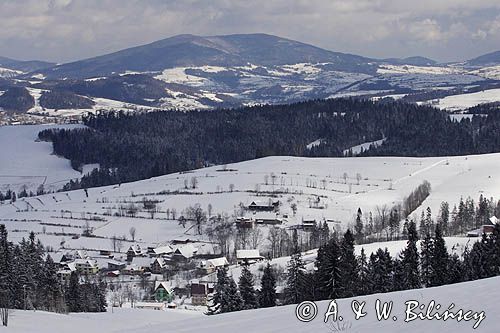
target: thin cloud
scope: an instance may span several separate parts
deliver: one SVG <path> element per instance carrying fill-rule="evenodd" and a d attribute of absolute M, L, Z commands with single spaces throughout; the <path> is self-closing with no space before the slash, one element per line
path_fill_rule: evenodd
<path fill-rule="evenodd" d="M 94 56 L 184 33 L 207 35 L 238 33 L 264 32 L 307 42 L 328 49 L 375 57 L 422 55 L 432 57 L 442 61 L 465 59 L 496 50 L 500 44 L 500 2 L 496 0 L 422 0 L 418 1 L 388 0 L 265 0 L 243 1 L 217 0 L 208 1 L 200 0 L 151 0 L 147 1 L 133 0 L 5 0 L 0 3 L 0 55 L 23 59 L 35 58 L 63 62 Z"/>

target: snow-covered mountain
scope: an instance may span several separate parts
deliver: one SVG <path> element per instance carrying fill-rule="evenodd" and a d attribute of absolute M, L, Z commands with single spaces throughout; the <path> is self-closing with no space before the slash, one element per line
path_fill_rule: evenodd
<path fill-rule="evenodd" d="M 33 107 L 28 113 L 49 116 L 72 116 L 104 109 L 183 109 L 206 109 L 268 103 L 288 103 L 310 99 L 355 96 L 381 97 L 398 95 L 412 102 L 417 101 L 423 102 L 447 96 L 500 88 L 498 52 L 460 63 L 440 64 L 428 58 L 420 57 L 376 59 L 326 50 L 307 44 L 266 34 L 240 34 L 234 35 L 205 37 L 190 35 L 180 35 L 147 44 L 92 58 L 48 67 L 46 63 L 31 71 L 20 65 L 5 65 L 0 57 L 0 65 L 6 68 L 0 75 L 11 79 L 11 84 L 24 85 L 39 92 L 66 91 L 93 99 L 95 108 L 69 109 L 64 105 Z M 105 99 L 111 102 L 102 104 L 98 99 Z M 500 100 L 499 96 L 492 100 Z"/>

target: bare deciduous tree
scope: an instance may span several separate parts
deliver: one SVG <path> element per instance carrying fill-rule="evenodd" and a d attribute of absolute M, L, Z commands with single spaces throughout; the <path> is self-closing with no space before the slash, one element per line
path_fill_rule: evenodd
<path fill-rule="evenodd" d="M 202 224 L 206 222 L 207 219 L 206 212 L 202 209 L 200 204 L 194 204 L 196 205 L 187 208 L 186 210 L 186 214 L 193 222 L 197 229 L 197 232 L 200 236 L 202 233 Z"/>
<path fill-rule="evenodd" d="M 135 227 L 131 227 L 129 230 L 129 233 L 132 239 L 132 241 L 135 241 L 136 232 L 136 228 Z"/>
<path fill-rule="evenodd" d="M 263 236 L 262 232 L 260 228 L 256 227 L 250 233 L 250 242 L 253 249 L 257 249 L 259 246 L 263 238 Z"/>
<path fill-rule="evenodd" d="M 197 177 L 192 177 L 191 180 L 191 186 L 193 189 L 197 188 L 198 184 L 198 180 Z"/>

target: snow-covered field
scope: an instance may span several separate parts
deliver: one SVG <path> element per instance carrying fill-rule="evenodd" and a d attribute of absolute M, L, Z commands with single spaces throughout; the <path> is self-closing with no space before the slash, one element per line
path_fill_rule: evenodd
<path fill-rule="evenodd" d="M 330 316 L 326 324 L 324 320 L 330 301 L 317 302 L 318 311 L 316 317 L 309 322 L 301 322 L 296 317 L 296 306 L 292 305 L 273 308 L 250 310 L 212 316 L 208 316 L 183 310 L 168 310 L 164 311 L 125 309 L 118 309 L 98 314 L 78 314 L 62 315 L 43 312 L 23 311 L 13 311 L 8 328 L 0 327 L 0 332 L 25 333 L 51 333 L 68 332 L 79 333 L 88 332 L 153 333 L 166 331 L 180 333 L 202 332 L 227 333 L 236 331 L 262 333 L 325 332 L 409 332 L 449 332 L 458 333 L 475 331 L 485 333 L 498 332 L 499 317 L 498 302 L 500 277 L 432 288 L 380 294 L 337 300 L 338 315 L 344 317 L 339 326 L 345 325 L 344 329 L 339 329 Z M 455 313 L 461 309 L 465 312 L 470 310 L 469 320 L 456 320 L 416 319 L 410 314 L 421 313 L 425 315 L 431 300 L 440 305 L 440 310 L 430 310 L 431 314 L 442 313 L 451 307 L 450 311 Z M 392 310 L 387 320 L 378 320 L 375 309 L 377 300 L 383 303 L 393 301 Z M 354 300 L 365 303 L 363 310 L 367 315 L 356 320 L 351 305 Z M 413 309 L 406 313 L 408 301 L 415 301 L 424 306 L 423 310 Z M 478 325 L 474 331 L 474 325 Z"/>
<path fill-rule="evenodd" d="M 27 111 L 27 113 L 54 117 L 63 117 L 80 116 L 89 113 L 95 113 L 100 110 L 123 110 L 127 111 L 134 110 L 154 110 L 154 108 L 110 99 L 93 97 L 92 99 L 95 103 L 92 108 L 84 109 L 57 109 L 43 108 L 39 103 L 43 90 L 34 88 L 27 88 L 30 93 L 33 97 L 36 105 Z"/>
<path fill-rule="evenodd" d="M 462 110 L 481 104 L 495 102 L 500 102 L 500 89 L 491 89 L 478 92 L 465 94 L 455 95 L 448 96 L 437 100 L 432 102 L 432 105 L 441 109 L 449 111 L 453 111 Z"/>
<path fill-rule="evenodd" d="M 42 183 L 46 190 L 55 190 L 59 189 L 71 179 L 80 178 L 81 174 L 71 168 L 69 160 L 52 155 L 52 144 L 47 142 L 37 142 L 37 136 L 40 131 L 51 128 L 74 128 L 80 125 L 28 125 L 24 126 L 4 126 L 0 127 L 0 191 L 3 192 L 9 188 L 14 191 L 19 192 L 22 186 L 26 185 L 28 190 L 36 191 L 37 187 Z"/>
<path fill-rule="evenodd" d="M 175 209 L 179 218 L 189 206 L 200 204 L 205 211 L 210 204 L 213 208 L 211 214 L 227 214 L 234 217 L 241 214 L 240 204 L 247 205 L 254 200 L 268 201 L 270 192 L 274 192 L 280 202 L 279 217 L 285 220 L 283 227 L 300 224 L 303 218 L 312 218 L 318 221 L 329 220 L 338 229 L 345 230 L 348 225 L 353 223 L 358 206 L 365 214 L 376 211 L 376 207 L 385 205 L 389 207 L 399 202 L 425 180 L 430 181 L 432 188 L 431 194 L 414 214 L 417 218 L 428 205 L 436 215 L 441 201 L 448 200 L 452 207 L 463 197 L 472 196 L 476 201 L 480 194 L 486 197 L 500 198 L 500 153 L 469 156 L 418 158 L 398 157 L 332 158 L 270 157 L 226 165 L 227 170 L 220 166 L 209 167 L 185 173 L 177 173 L 126 184 L 88 189 L 88 198 L 83 190 L 51 194 L 18 200 L 14 205 L 6 203 L 0 206 L 0 221 L 6 225 L 13 240 L 19 239 L 31 230 L 37 232 L 44 243 L 58 248 L 64 240 L 65 248 L 80 248 L 97 249 L 110 247 L 109 238 L 85 238 L 73 239 L 56 235 L 62 233 L 81 234 L 83 226 L 90 217 L 99 216 L 101 221 L 90 221 L 96 235 L 102 237 L 127 235 L 131 227 L 137 228 L 137 238 L 141 243 L 152 244 L 165 243 L 176 237 L 186 236 L 187 231 L 174 220 L 167 220 L 166 210 Z M 114 216 L 132 202 L 140 206 L 143 198 L 158 200 L 158 212 L 152 220 L 147 212 L 141 212 L 135 217 Z M 197 189 L 185 189 L 185 182 L 190 184 L 193 177 L 197 179 Z M 295 216 L 291 208 L 292 204 L 298 205 Z M 40 225 L 41 220 L 54 225 Z M 254 216 L 248 211 L 243 213 L 248 217 Z M 57 171 L 56 176 L 66 177 Z M 12 173 L 17 168 L 11 167 Z"/>

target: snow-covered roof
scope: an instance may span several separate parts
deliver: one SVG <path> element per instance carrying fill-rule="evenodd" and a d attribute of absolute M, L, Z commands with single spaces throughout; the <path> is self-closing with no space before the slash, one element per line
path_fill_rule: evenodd
<path fill-rule="evenodd" d="M 149 267 L 152 261 L 151 258 L 145 257 L 134 257 L 132 260 L 131 264 L 140 267 Z"/>
<path fill-rule="evenodd" d="M 260 253 L 258 249 L 250 249 L 248 250 L 237 250 L 237 259 L 244 259 L 261 258 Z"/>
<path fill-rule="evenodd" d="M 85 265 L 90 267 L 93 268 L 97 267 L 97 261 L 96 261 L 92 259 L 77 259 L 73 262 L 77 265 Z"/>
<path fill-rule="evenodd" d="M 226 257 L 219 257 L 221 258 L 216 258 L 207 260 L 206 263 L 206 267 L 221 267 L 229 265 L 229 263 Z"/>
<path fill-rule="evenodd" d="M 153 262 L 154 264 L 154 262 L 158 262 L 159 266 L 162 268 L 164 268 L 166 265 L 166 263 L 164 259 L 160 257 L 159 258 L 155 258 Z"/>
<path fill-rule="evenodd" d="M 176 254 L 179 254 L 186 258 L 191 258 L 197 252 L 197 248 L 190 244 L 188 244 L 177 248 L 175 251 Z"/>
<path fill-rule="evenodd" d="M 153 251 L 156 255 L 169 254 L 173 252 L 173 248 L 171 246 L 167 245 L 163 246 L 161 246 L 154 249 L 153 250 Z"/>
<path fill-rule="evenodd" d="M 155 281 L 155 292 L 159 287 L 163 287 L 168 293 L 171 293 L 172 291 L 170 286 L 168 282 L 166 281 Z"/>
<path fill-rule="evenodd" d="M 106 261 L 108 262 L 106 263 L 117 266 L 123 265 L 127 264 L 125 263 L 117 260 L 111 259 L 110 259 Z"/>

